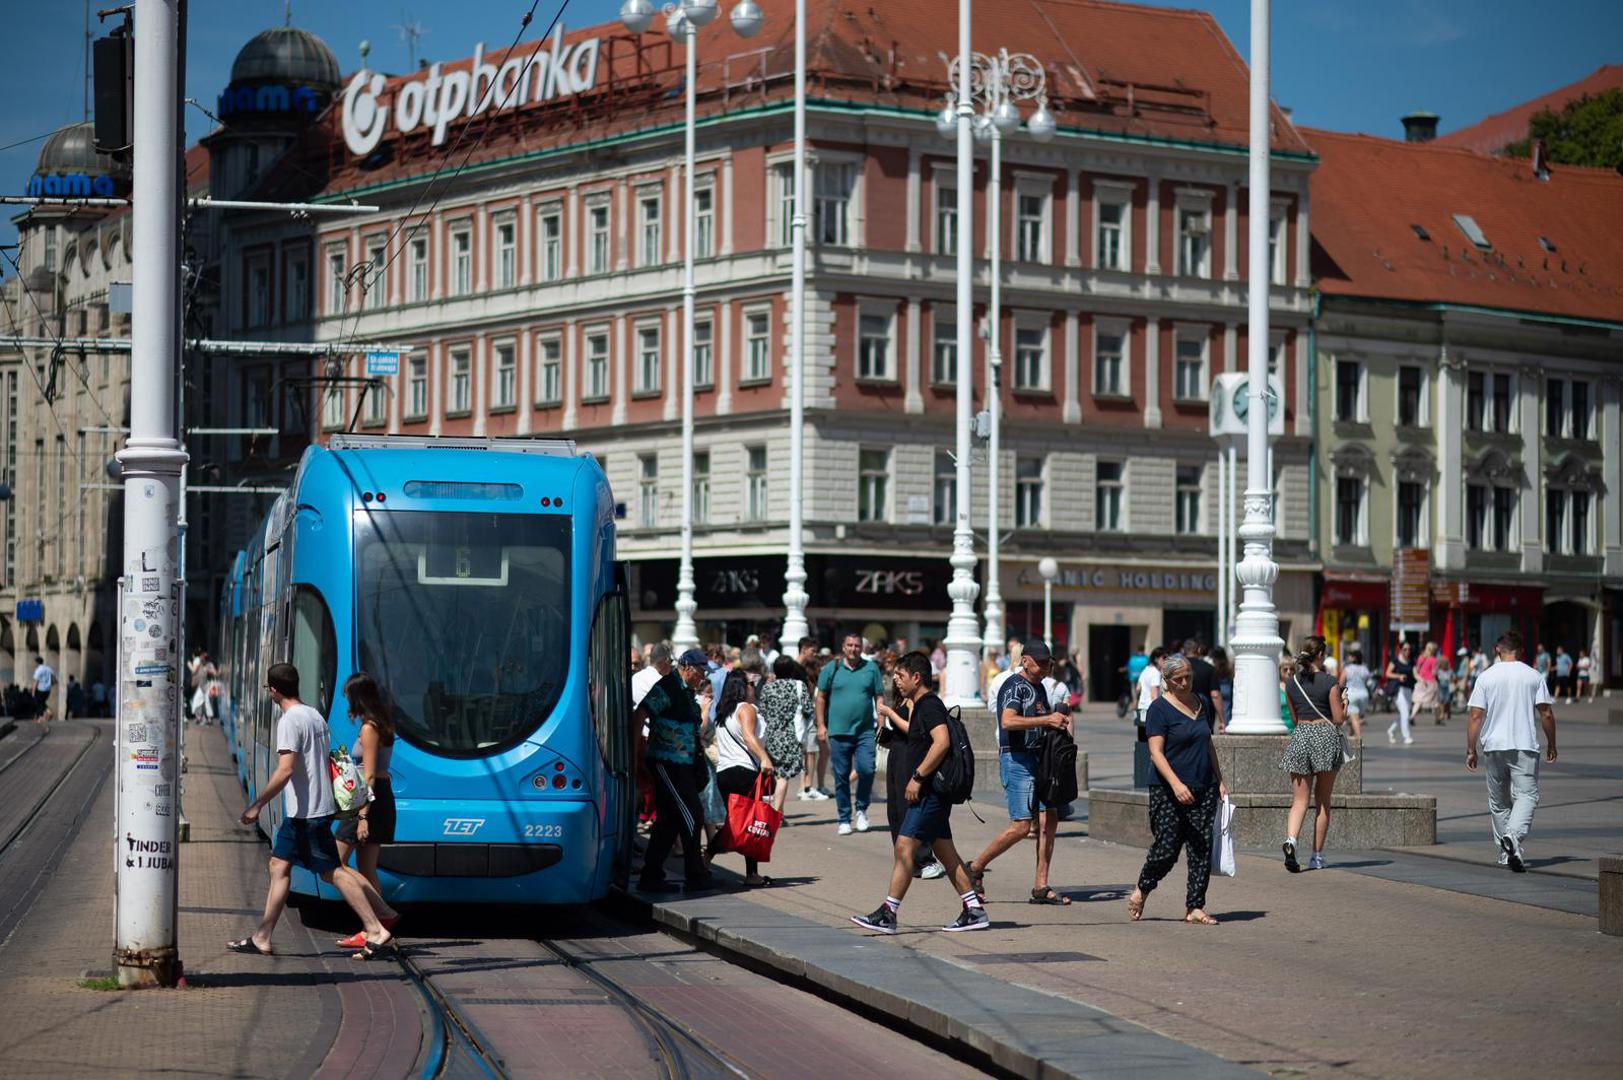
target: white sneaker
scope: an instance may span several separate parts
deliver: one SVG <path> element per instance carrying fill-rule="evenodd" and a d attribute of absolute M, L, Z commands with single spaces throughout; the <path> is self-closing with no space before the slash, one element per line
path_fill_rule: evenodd
<path fill-rule="evenodd" d="M 1387 735 L 1389 743 L 1395 743 L 1397 742 L 1395 729 L 1389 728 L 1387 731 Z"/>
<path fill-rule="evenodd" d="M 829 801 L 833 796 L 822 789 L 812 789 L 811 798 L 815 801 Z"/>
<path fill-rule="evenodd" d="M 925 880 L 933 880 L 941 878 L 945 876 L 946 872 L 945 866 L 938 861 L 932 861 L 923 868 L 919 876 Z"/>
<path fill-rule="evenodd" d="M 857 832 L 862 833 L 869 831 L 870 825 L 865 811 L 857 811 L 855 818 L 855 828 Z"/>
<path fill-rule="evenodd" d="M 811 789 L 803 789 L 797 796 L 798 801 L 817 801 L 822 799 L 822 796 Z"/>
<path fill-rule="evenodd" d="M 1308 870 L 1322 870 L 1326 868 L 1321 853 L 1316 852 L 1311 855 L 1308 866 Z"/>
<path fill-rule="evenodd" d="M 837 835 L 844 836 L 850 835 L 852 832 L 852 826 L 848 823 L 841 822 L 837 828 Z"/>
<path fill-rule="evenodd" d="M 1408 745 L 1413 744 L 1415 740 L 1411 737 L 1407 736 L 1403 739 L 1403 744 Z"/>

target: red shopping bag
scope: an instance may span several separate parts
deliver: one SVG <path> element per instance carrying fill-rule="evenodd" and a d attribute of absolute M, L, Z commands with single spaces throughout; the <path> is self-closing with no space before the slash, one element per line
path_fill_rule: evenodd
<path fill-rule="evenodd" d="M 719 840 L 719 850 L 735 852 L 760 862 L 769 862 L 773 841 L 781 823 L 782 816 L 765 796 L 766 788 L 766 774 L 760 774 L 750 795 L 730 794 L 727 801 L 727 824 Z"/>

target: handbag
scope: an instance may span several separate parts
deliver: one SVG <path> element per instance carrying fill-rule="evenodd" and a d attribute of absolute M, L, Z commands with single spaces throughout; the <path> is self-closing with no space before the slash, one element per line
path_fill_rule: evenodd
<path fill-rule="evenodd" d="M 360 812 L 370 801 L 370 794 L 364 776 L 346 750 L 340 747 L 331 750 L 329 756 L 329 769 L 338 817 L 347 819 L 358 816 Z"/>
<path fill-rule="evenodd" d="M 717 850 L 735 852 L 758 862 L 769 862 L 775 836 L 781 824 L 782 816 L 772 805 L 766 795 L 766 777 L 764 773 L 758 775 L 751 795 L 729 794 L 727 798 L 727 820 L 722 832 L 717 838 Z"/>
<path fill-rule="evenodd" d="M 1213 822 L 1212 839 L 1211 864 L 1213 871 L 1221 875 L 1232 877 L 1236 875 L 1236 864 L 1232 828 L 1234 806 L 1226 796 L 1220 800 Z"/>

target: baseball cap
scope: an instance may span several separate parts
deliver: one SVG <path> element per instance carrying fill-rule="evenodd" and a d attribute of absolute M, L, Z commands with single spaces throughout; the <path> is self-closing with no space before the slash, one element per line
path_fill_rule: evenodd
<path fill-rule="evenodd" d="M 1039 663 L 1044 663 L 1052 660 L 1052 654 L 1047 644 L 1040 638 L 1032 637 L 1023 643 L 1023 655 Z"/>
<path fill-rule="evenodd" d="M 681 653 L 676 662 L 681 666 L 704 669 L 708 666 L 708 658 L 704 652 L 695 648 L 690 648 Z"/>

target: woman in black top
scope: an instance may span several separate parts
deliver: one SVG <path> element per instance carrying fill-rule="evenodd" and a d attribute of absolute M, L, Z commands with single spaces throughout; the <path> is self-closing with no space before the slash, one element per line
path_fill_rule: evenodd
<path fill-rule="evenodd" d="M 1144 720 L 1152 766 L 1149 815 L 1155 839 L 1127 905 L 1132 921 L 1140 920 L 1148 895 L 1175 865 L 1180 848 L 1184 849 L 1188 875 L 1185 922 L 1212 926 L 1217 921 L 1204 911 L 1209 880 L 1213 821 L 1219 800 L 1227 795 L 1212 739 L 1211 701 L 1193 693 L 1191 664 L 1183 655 L 1171 655 L 1161 662 L 1164 693 L 1150 705 Z"/>
<path fill-rule="evenodd" d="M 1387 730 L 1389 742 L 1395 742 L 1400 729 L 1404 744 L 1413 744 L 1410 726 L 1412 697 L 1416 683 L 1412 649 L 1407 641 L 1400 645 L 1396 654 L 1389 660 L 1384 677 L 1396 686 L 1394 697 L 1398 718 Z"/>
<path fill-rule="evenodd" d="M 1291 775 L 1292 799 L 1283 851 L 1286 870 L 1295 873 L 1301 869 L 1296 856 L 1297 835 L 1306 817 L 1310 791 L 1316 804 L 1313 851 L 1308 869 L 1323 869 L 1322 853 L 1330 819 L 1330 806 L 1336 775 L 1343 762 L 1341 728 L 1345 720 L 1343 698 L 1337 678 L 1321 670 L 1327 646 L 1321 636 L 1309 636 L 1296 659 L 1296 671 L 1285 680 L 1286 701 L 1294 724 L 1291 737 L 1280 764 Z"/>

